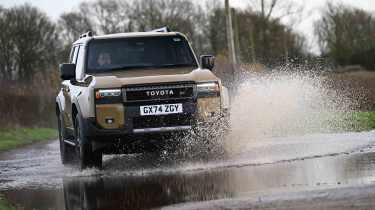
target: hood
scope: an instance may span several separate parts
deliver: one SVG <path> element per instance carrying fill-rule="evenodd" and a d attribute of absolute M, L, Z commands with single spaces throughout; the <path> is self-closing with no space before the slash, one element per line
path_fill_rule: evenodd
<path fill-rule="evenodd" d="M 170 68 L 166 69 L 151 69 L 141 70 L 143 69 L 134 70 L 120 71 L 108 73 L 102 73 L 93 75 L 94 79 L 91 84 L 96 88 L 116 88 L 128 85 L 143 84 L 160 83 L 192 81 L 194 82 L 215 81 L 219 80 L 211 71 L 207 70 L 200 69 L 182 68 Z"/>

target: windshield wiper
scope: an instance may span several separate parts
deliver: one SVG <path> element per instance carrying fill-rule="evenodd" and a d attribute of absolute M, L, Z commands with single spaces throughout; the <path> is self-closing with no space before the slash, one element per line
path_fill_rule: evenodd
<path fill-rule="evenodd" d="M 137 65 L 131 66 L 126 65 L 122 66 L 119 66 L 111 68 L 107 68 L 100 71 L 110 71 L 125 70 L 133 69 L 142 68 L 153 68 L 153 66 L 147 65 Z"/>
<path fill-rule="evenodd" d="M 161 67 L 192 67 L 197 65 L 190 63 L 184 63 L 182 64 L 164 64 L 156 66 L 160 68 Z"/>

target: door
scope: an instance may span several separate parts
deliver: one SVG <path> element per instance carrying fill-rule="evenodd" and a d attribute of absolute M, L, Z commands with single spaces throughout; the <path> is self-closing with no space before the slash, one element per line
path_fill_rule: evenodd
<path fill-rule="evenodd" d="M 64 117 L 65 127 L 68 128 L 67 132 L 70 132 L 68 133 L 73 134 L 73 129 L 72 110 L 72 105 L 71 94 L 72 84 L 70 80 L 66 80 L 62 82 L 62 91 L 64 98 L 63 107 L 64 105 Z M 77 45 L 72 48 L 71 55 L 69 61 L 69 63 L 73 63 L 76 64 L 77 62 L 78 54 L 79 50 L 79 46 Z"/>

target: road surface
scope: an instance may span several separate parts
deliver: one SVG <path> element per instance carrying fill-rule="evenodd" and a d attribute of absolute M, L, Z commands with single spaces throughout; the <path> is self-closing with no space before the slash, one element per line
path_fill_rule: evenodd
<path fill-rule="evenodd" d="M 60 163 L 58 141 L 42 143 L 0 154 L 0 192 L 13 204 L 23 209 L 47 210 L 72 209 L 181 209 L 350 209 L 375 209 L 375 130 L 371 132 L 327 134 L 314 134 L 299 136 L 266 138 L 249 141 L 242 149 L 222 157 L 200 159 L 180 154 L 159 153 L 115 156 L 105 156 L 104 171 L 89 169 L 81 172 L 74 166 L 65 167 Z"/>

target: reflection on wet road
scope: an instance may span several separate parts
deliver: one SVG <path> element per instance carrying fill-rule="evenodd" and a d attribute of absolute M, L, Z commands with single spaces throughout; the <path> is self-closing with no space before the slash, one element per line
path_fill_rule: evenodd
<path fill-rule="evenodd" d="M 147 154 L 114 156 L 106 157 L 104 171 L 98 171 L 93 169 L 80 172 L 73 167 L 63 167 L 60 163 L 57 141 L 30 147 L 0 156 L 0 193 L 4 194 L 9 201 L 25 209 L 107 209 L 142 209 L 159 208 L 176 204 L 222 199 L 257 198 L 270 194 L 280 193 L 284 195 L 315 190 L 338 189 L 356 186 L 370 186 L 375 183 L 375 148 L 371 148 L 375 143 L 375 132 L 364 132 L 362 133 L 328 134 L 310 135 L 301 137 L 273 138 L 251 142 L 241 150 L 233 151 L 225 158 L 210 160 L 197 160 L 193 158 L 186 158 L 176 154 Z"/>

